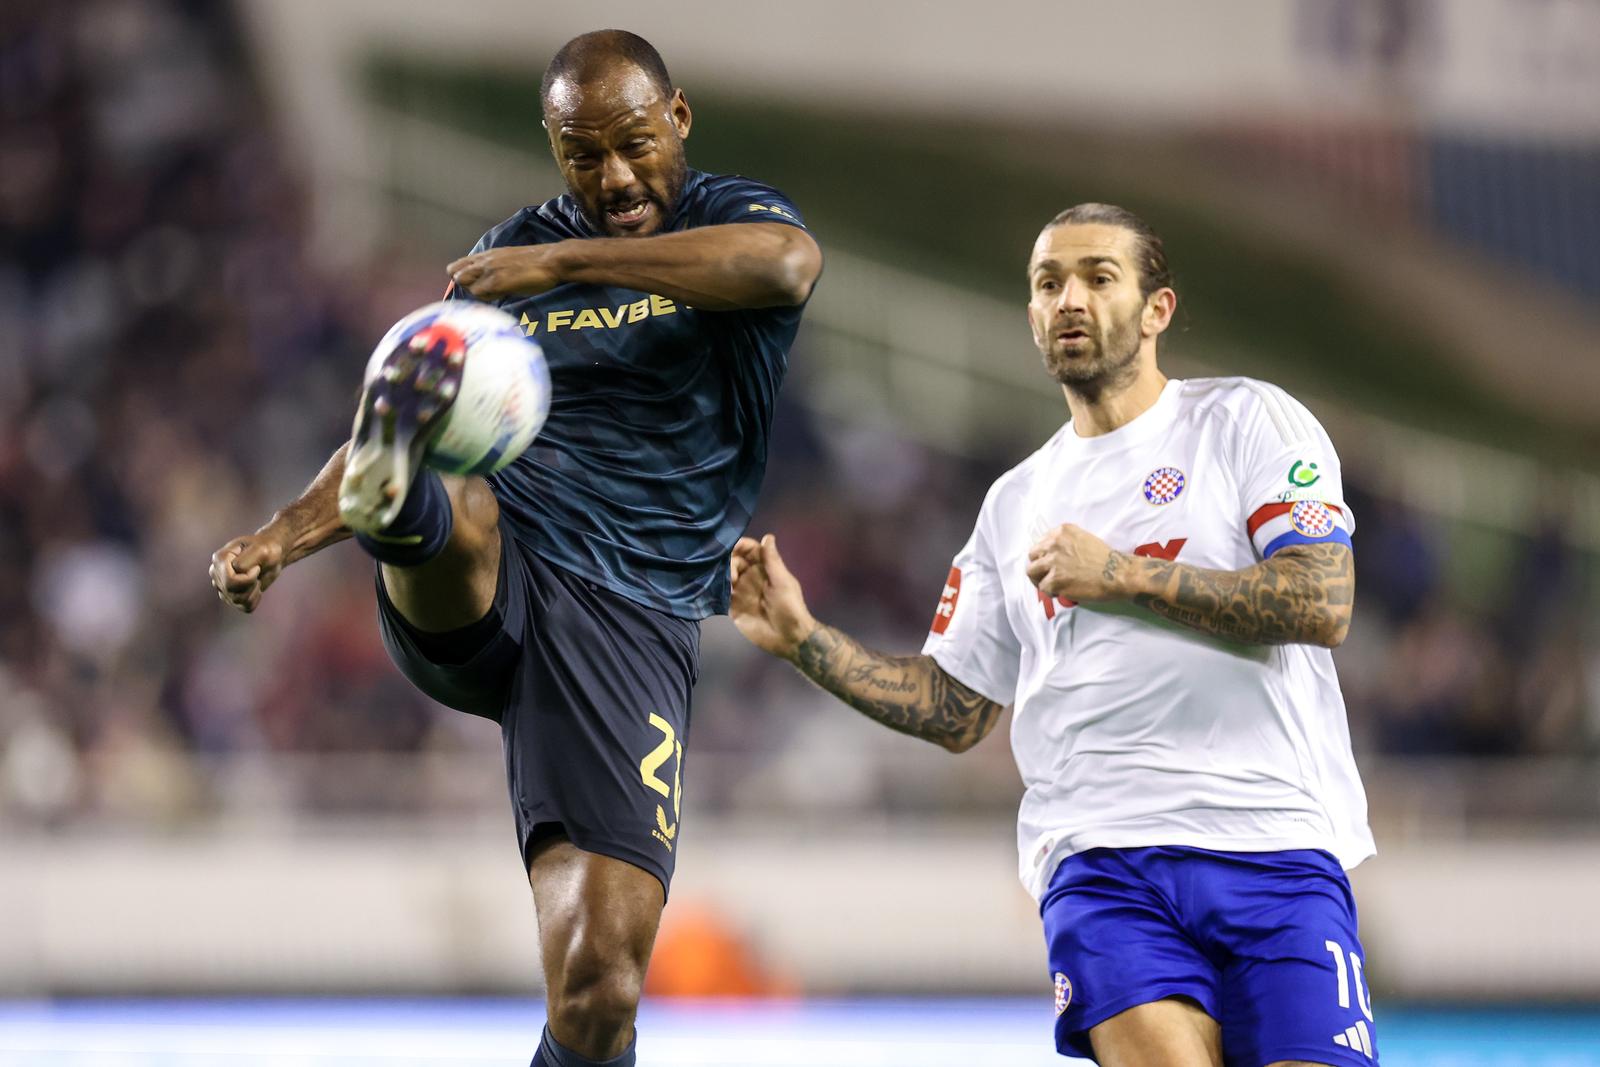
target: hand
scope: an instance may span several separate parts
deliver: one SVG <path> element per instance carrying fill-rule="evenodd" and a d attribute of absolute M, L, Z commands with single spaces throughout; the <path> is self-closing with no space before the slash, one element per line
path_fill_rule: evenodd
<path fill-rule="evenodd" d="M 269 526 L 254 534 L 232 539 L 212 555 L 210 574 L 212 583 L 222 601 L 246 613 L 254 612 L 266 589 L 276 580 L 285 564 L 288 551 L 288 541 Z"/>
<path fill-rule="evenodd" d="M 563 283 L 556 263 L 558 244 L 544 244 L 495 248 L 463 257 L 449 264 L 447 271 L 456 284 L 478 299 L 488 301 L 512 294 L 537 295 Z"/>
<path fill-rule="evenodd" d="M 730 613 L 741 634 L 764 651 L 791 660 L 799 647 L 819 625 L 807 610 L 800 585 L 787 568 L 778 552 L 773 535 L 767 534 L 759 542 L 749 537 L 741 538 L 734 548 L 730 563 L 733 588 Z"/>
<path fill-rule="evenodd" d="M 1128 594 L 1123 586 L 1125 555 L 1113 550 L 1096 536 L 1074 525 L 1066 524 L 1051 531 L 1030 550 L 1027 577 L 1045 595 L 1083 602 L 1125 599 Z"/>

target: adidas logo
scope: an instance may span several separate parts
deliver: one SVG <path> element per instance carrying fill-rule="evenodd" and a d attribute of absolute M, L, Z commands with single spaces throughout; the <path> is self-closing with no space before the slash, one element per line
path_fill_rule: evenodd
<path fill-rule="evenodd" d="M 1375 1055 L 1369 1030 L 1364 1020 L 1358 1020 L 1353 1026 L 1349 1027 L 1342 1033 L 1333 1035 L 1334 1043 L 1341 1046 L 1351 1048 L 1363 1053 L 1371 1060 Z"/>

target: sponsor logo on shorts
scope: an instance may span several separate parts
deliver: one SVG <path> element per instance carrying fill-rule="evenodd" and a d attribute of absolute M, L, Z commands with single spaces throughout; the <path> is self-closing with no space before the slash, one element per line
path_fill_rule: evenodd
<path fill-rule="evenodd" d="M 1293 505 L 1290 515 L 1292 524 L 1295 530 L 1308 537 L 1323 537 L 1332 533 L 1335 527 L 1334 520 L 1330 511 L 1324 503 L 1319 501 L 1301 501 Z"/>
<path fill-rule="evenodd" d="M 652 835 L 670 851 L 677 831 L 677 826 L 676 822 L 669 823 L 663 807 L 658 804 L 656 808 L 657 827 L 652 829 Z"/>
<path fill-rule="evenodd" d="M 1054 976 L 1054 999 L 1055 1011 L 1058 1016 L 1064 1012 L 1070 1005 L 1073 991 L 1071 981 L 1063 972 L 1056 972 Z"/>
<path fill-rule="evenodd" d="M 1181 495 L 1186 486 L 1186 477 L 1183 472 L 1173 467 L 1163 467 L 1151 472 L 1144 481 L 1142 489 L 1146 500 L 1153 505 L 1164 505 L 1172 503 Z"/>
<path fill-rule="evenodd" d="M 1358 1020 L 1354 1025 L 1349 1027 L 1342 1033 L 1333 1035 L 1333 1042 L 1340 1046 L 1350 1048 L 1363 1053 L 1368 1059 L 1372 1059 L 1375 1054 L 1370 1031 L 1364 1020 Z"/>

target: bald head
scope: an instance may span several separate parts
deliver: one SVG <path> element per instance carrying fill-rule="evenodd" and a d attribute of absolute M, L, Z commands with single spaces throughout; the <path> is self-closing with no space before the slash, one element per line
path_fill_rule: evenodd
<path fill-rule="evenodd" d="M 673 92 L 670 76 L 659 53 L 648 41 L 628 31 L 608 29 L 583 34 L 567 42 L 554 56 L 547 67 L 541 83 L 541 104 L 546 119 L 575 103 L 583 86 L 603 81 L 632 81 L 640 89 L 662 99 L 670 98 Z"/>

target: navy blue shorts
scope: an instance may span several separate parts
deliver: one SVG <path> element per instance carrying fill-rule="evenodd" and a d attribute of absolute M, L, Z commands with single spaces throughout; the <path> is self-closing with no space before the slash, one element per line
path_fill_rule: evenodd
<path fill-rule="evenodd" d="M 684 752 L 688 737 L 691 692 L 699 671 L 699 623 L 645 607 L 547 562 L 516 541 L 502 522 L 499 580 L 491 615 L 470 630 L 474 644 L 460 655 L 440 656 L 437 635 L 421 634 L 403 619 L 386 594 L 379 568 L 377 590 L 382 638 L 395 665 L 425 694 L 448 707 L 495 720 L 502 729 L 509 788 L 524 865 L 538 840 L 563 832 L 578 848 L 624 860 L 652 873 L 669 889 L 677 845 Z"/>
<path fill-rule="evenodd" d="M 1377 1063 L 1376 1032 L 1358 935 L 1354 900 L 1345 874 L 1335 858 L 1319 851 L 1243 853 L 1160 847 L 1127 849 L 1095 849 L 1066 858 L 1055 873 L 1041 905 L 1050 967 L 1056 985 L 1056 1045 L 1061 1054 L 1093 1058 L 1088 1031 L 1105 1020 L 1136 1005 L 1176 996 L 1190 998 L 1220 1023 L 1225 1062 L 1232 1067 L 1261 1067 L 1283 1059 L 1364 1067 Z"/>

